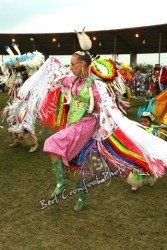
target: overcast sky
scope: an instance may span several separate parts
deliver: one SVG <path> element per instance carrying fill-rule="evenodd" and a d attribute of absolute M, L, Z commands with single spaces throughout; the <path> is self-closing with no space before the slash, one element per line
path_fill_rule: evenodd
<path fill-rule="evenodd" d="M 21 0 L 0 0 L 0 33 L 46 33 L 69 32 L 73 32 L 74 30 L 81 31 L 85 26 L 86 31 L 114 29 L 134 27 L 154 25 L 167 23 L 167 0 L 149 1 L 151 0 L 141 0 L 137 1 L 131 0 L 103 0 L 101 1 L 95 0 L 26 0 L 28 1 Z"/>
<path fill-rule="evenodd" d="M 138 1 L 130 0 L 87 0 L 29 0 L 25 1 L 21 0 L 0 0 L 0 33 L 23 33 L 68 32 L 73 32 L 75 28 L 80 32 L 85 25 L 87 31 L 100 30 L 115 29 L 122 28 L 143 26 L 161 24 L 167 23 L 167 0 L 149 1 L 151 0 L 140 0 Z"/>

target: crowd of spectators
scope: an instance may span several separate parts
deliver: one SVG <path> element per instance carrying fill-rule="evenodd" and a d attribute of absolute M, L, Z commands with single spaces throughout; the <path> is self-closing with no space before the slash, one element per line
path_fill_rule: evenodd
<path fill-rule="evenodd" d="M 158 70 L 155 68 L 152 69 L 154 70 L 148 70 L 148 71 L 143 73 L 140 69 L 133 69 L 132 73 L 133 75 L 133 80 L 130 82 L 126 82 L 126 85 L 130 88 L 131 92 L 131 96 L 132 98 L 141 99 L 145 99 L 145 101 L 149 101 L 151 98 L 156 96 L 166 89 L 167 87 L 167 85 L 162 84 L 160 81 L 160 68 L 158 68 Z"/>

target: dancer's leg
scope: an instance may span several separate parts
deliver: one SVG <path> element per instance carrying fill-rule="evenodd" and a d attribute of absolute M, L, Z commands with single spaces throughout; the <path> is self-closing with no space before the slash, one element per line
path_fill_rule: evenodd
<path fill-rule="evenodd" d="M 82 209 L 88 197 L 88 193 L 86 192 L 84 182 L 85 176 L 83 176 L 79 178 L 76 182 L 76 187 L 79 191 L 78 194 L 78 199 L 74 207 L 74 210 L 78 212 Z"/>
<path fill-rule="evenodd" d="M 61 158 L 56 155 L 50 155 L 51 158 L 53 163 L 53 166 L 55 170 L 55 175 L 57 184 L 55 189 L 51 196 L 54 197 L 56 195 L 58 195 L 62 193 L 63 189 L 67 186 L 66 169 Z"/>

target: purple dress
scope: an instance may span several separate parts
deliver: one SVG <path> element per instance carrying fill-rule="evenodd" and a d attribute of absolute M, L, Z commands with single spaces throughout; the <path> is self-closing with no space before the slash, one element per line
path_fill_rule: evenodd
<path fill-rule="evenodd" d="M 81 120 L 75 124 L 67 124 L 65 129 L 62 130 L 49 137 L 45 142 L 43 151 L 51 154 L 55 154 L 58 156 L 62 157 L 63 163 L 67 166 L 69 166 L 69 161 L 70 161 L 79 153 L 80 153 L 83 148 L 86 144 L 92 137 L 94 133 L 96 126 L 97 121 L 95 115 L 92 116 L 84 117 Z M 98 103 L 102 102 L 101 101 L 101 98 L 96 87 L 94 83 L 93 82 L 92 87 L 94 98 L 94 104 L 95 108 L 94 109 L 96 114 L 99 113 L 99 107 Z M 74 85 L 72 91 L 73 96 L 76 97 L 79 92 L 83 86 L 86 79 L 81 79 L 83 80 L 77 80 Z M 64 88 L 69 88 L 71 83 L 72 82 L 74 77 L 67 77 L 63 79 L 61 83 Z"/>

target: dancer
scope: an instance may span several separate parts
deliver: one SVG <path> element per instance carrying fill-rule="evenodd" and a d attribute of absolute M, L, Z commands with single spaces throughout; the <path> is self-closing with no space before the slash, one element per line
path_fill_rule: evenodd
<path fill-rule="evenodd" d="M 149 133 L 166 141 L 167 139 L 167 122 L 166 118 L 167 100 L 166 102 L 167 91 L 165 91 L 160 94 L 154 98 L 151 99 L 147 107 L 146 105 L 140 107 L 137 114 L 141 124 L 145 130 Z M 133 170 L 129 175 L 127 179 L 127 183 L 132 186 L 132 191 L 135 191 L 144 184 L 147 184 L 151 186 L 154 185 L 157 179 L 155 176 L 140 175 L 137 171 Z"/>
<path fill-rule="evenodd" d="M 91 63 L 91 59 L 89 53 L 83 51 L 79 51 L 74 53 L 71 59 L 71 70 L 75 76 L 66 77 L 60 82 L 63 88 L 69 91 L 68 101 L 70 102 L 70 109 L 67 116 L 67 125 L 65 129 L 58 132 L 46 140 L 44 146 L 44 151 L 49 153 L 55 169 L 56 173 L 57 181 L 57 185 L 54 191 L 53 195 L 59 195 L 67 184 L 67 182 L 65 178 L 66 168 L 65 166 L 70 166 L 70 162 L 76 155 L 80 153 L 82 149 L 89 141 L 92 138 L 96 128 L 97 122 L 95 114 L 98 114 L 100 109 L 99 104 L 102 100 L 94 83 L 95 80 L 98 79 L 95 75 L 91 73 L 89 67 Z M 77 211 L 81 209 L 87 197 L 87 195 L 85 191 L 79 193 L 79 197 L 77 202 L 74 208 Z M 83 175 L 77 182 L 78 186 L 82 181 Z M 107 133 L 105 130 L 103 134 Z"/>
<path fill-rule="evenodd" d="M 80 190 L 78 200 L 73 210 L 80 211 L 87 200 L 87 193 L 85 188 L 83 187 L 84 181 L 87 175 L 86 168 L 89 168 L 89 172 L 93 177 L 91 162 L 85 163 L 89 154 L 97 152 L 104 165 L 105 172 L 110 164 L 125 175 L 134 169 L 140 174 L 151 175 L 158 177 L 162 176 L 165 172 L 167 165 L 167 161 L 166 142 L 145 132 L 137 123 L 128 119 L 120 110 L 121 108 L 119 104 L 120 100 L 117 92 L 124 94 L 125 88 L 122 77 L 119 73 L 114 63 L 109 60 L 104 63 L 95 59 L 91 60 L 89 52 L 81 50 L 76 52 L 72 55 L 70 69 L 65 67 L 54 57 L 50 57 L 40 68 L 34 75 L 27 80 L 19 92 L 20 97 L 23 98 L 29 95 L 28 103 L 31 103 L 31 109 L 28 110 L 28 117 L 33 117 L 34 121 L 50 93 L 48 89 L 56 89 L 60 88 L 66 99 L 69 106 L 69 110 L 67 116 L 67 124 L 64 130 L 59 131 L 47 139 L 44 144 L 44 152 L 49 154 L 55 170 L 57 185 L 51 197 L 59 195 L 65 191 L 68 184 L 68 172 L 78 173 L 76 180 L 77 190 Z M 111 82 L 107 87 L 106 81 Z M 97 72 L 101 74 L 98 76 Z"/>
<path fill-rule="evenodd" d="M 155 183 L 157 179 L 156 177 L 152 176 L 143 175 L 139 174 L 138 173 L 136 170 L 133 170 L 129 175 L 127 179 L 127 182 L 130 186 L 131 184 L 131 190 L 134 191 L 138 191 L 136 190 L 144 184 L 147 184 L 151 186 L 153 186 Z M 153 123 L 153 115 L 149 112 L 143 112 L 140 117 L 140 124 L 145 127 L 147 132 L 159 137 L 160 137 L 160 134 L 158 132 L 158 126 Z"/>
<path fill-rule="evenodd" d="M 93 137 L 98 140 L 104 140 L 112 134 L 117 134 L 114 132 L 118 131 L 116 122 L 111 117 L 110 121 L 107 121 L 106 116 L 110 114 L 107 112 L 110 106 L 114 110 L 119 110 L 115 102 L 114 104 L 114 98 L 110 97 L 104 87 L 104 84 L 101 80 L 91 73 L 89 67 L 91 63 L 89 53 L 82 51 L 78 51 L 73 54 L 71 58 L 71 70 L 74 75 L 72 76 L 65 76 L 61 79 L 59 79 L 59 83 L 66 93 L 70 90 L 67 99 L 70 105 L 70 109 L 67 116 L 67 124 L 66 128 L 50 137 L 45 142 L 43 151 L 49 153 L 55 169 L 56 173 L 57 185 L 52 195 L 59 195 L 67 185 L 67 168 L 70 168 L 70 163 L 74 157 L 78 155 L 91 139 Z M 84 190 L 83 192 L 79 192 L 79 197 L 74 209 L 76 211 L 80 211 L 85 203 L 87 196 Z M 52 62 L 61 67 L 61 64 L 56 59 L 52 58 Z M 82 185 L 83 175 L 78 180 L 77 184 Z M 100 113 L 101 119 L 99 125 L 97 117 Z M 116 114 L 120 117 L 120 112 Z M 102 111 L 102 107 L 106 109 Z M 148 175 L 148 171 L 144 174 Z"/>
<path fill-rule="evenodd" d="M 13 142 L 8 146 L 12 148 L 19 146 L 23 142 L 31 147 L 29 152 L 33 152 L 37 149 L 38 145 L 37 138 L 35 134 L 34 129 L 31 125 L 31 121 L 26 121 L 27 109 L 27 104 L 28 94 L 26 98 L 22 99 L 19 98 L 18 93 L 21 88 L 26 80 L 36 72 L 43 62 L 44 57 L 41 53 L 37 52 L 29 53 L 22 55 L 19 50 L 15 43 L 12 43 L 13 47 L 18 53 L 17 57 L 7 45 L 6 50 L 10 55 L 10 58 L 5 61 L 5 62 L 1 64 L 1 68 L 3 73 L 6 77 L 6 86 L 8 90 L 9 98 L 7 105 L 4 109 L 2 114 L 4 120 L 7 116 L 7 120 L 9 125 L 8 131 Z"/>

